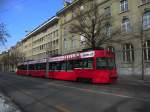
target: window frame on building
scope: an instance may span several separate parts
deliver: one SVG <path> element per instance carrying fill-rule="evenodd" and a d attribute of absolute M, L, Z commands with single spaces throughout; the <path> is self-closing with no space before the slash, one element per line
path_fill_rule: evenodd
<path fill-rule="evenodd" d="M 109 7 L 104 8 L 105 12 L 106 17 L 107 16 L 111 16 L 112 15 L 111 10 L 111 6 L 107 6 Z"/>
<path fill-rule="evenodd" d="M 122 20 L 121 29 L 122 27 L 122 32 L 128 33 L 131 32 L 131 23 L 129 18 L 123 18 Z"/>
<path fill-rule="evenodd" d="M 129 10 L 128 1 L 129 0 L 120 0 L 120 10 L 121 12 L 125 12 Z"/>
<path fill-rule="evenodd" d="M 149 3 L 150 1 L 150 0 L 141 0 L 141 3 L 144 4 Z"/>
<path fill-rule="evenodd" d="M 64 49 L 67 49 L 67 40 L 68 39 L 64 38 Z"/>
<path fill-rule="evenodd" d="M 112 46 L 108 46 L 107 49 L 108 51 L 115 52 L 115 48 Z"/>
<path fill-rule="evenodd" d="M 143 51 L 144 57 L 144 61 L 150 61 L 150 40 L 146 40 L 148 41 L 145 41 Z"/>
<path fill-rule="evenodd" d="M 106 24 L 105 29 L 106 27 L 105 31 L 106 29 L 106 36 L 109 37 L 111 36 L 112 32 L 112 28 L 111 24 L 107 23 L 109 24 Z"/>
<path fill-rule="evenodd" d="M 80 41 L 81 45 L 85 45 L 86 43 L 86 38 L 82 35 L 80 35 Z"/>
<path fill-rule="evenodd" d="M 134 48 L 132 44 L 130 43 L 127 43 L 123 44 L 123 61 L 126 62 L 130 62 L 128 63 L 134 62 Z"/>
<path fill-rule="evenodd" d="M 71 44 L 72 48 L 76 48 L 77 44 L 76 46 L 77 43 L 75 38 L 74 40 L 74 36 L 71 40 Z"/>
<path fill-rule="evenodd" d="M 143 25 L 143 29 L 145 29 L 143 30 L 150 29 L 150 10 L 145 12 L 144 13 L 142 19 L 143 24 L 142 22 Z"/>

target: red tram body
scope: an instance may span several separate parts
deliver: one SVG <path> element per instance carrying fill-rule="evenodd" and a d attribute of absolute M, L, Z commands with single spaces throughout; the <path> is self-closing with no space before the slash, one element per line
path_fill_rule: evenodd
<path fill-rule="evenodd" d="M 46 59 L 41 59 L 43 60 L 25 62 L 18 65 L 17 74 L 20 75 L 29 75 L 35 77 L 46 77 L 54 79 L 63 80 L 75 81 L 79 79 L 91 79 L 92 81 L 92 83 L 111 83 L 117 80 L 117 72 L 115 64 L 115 54 L 109 51 L 103 50 L 95 50 L 91 51 L 79 52 L 62 56 L 53 57 Z"/>

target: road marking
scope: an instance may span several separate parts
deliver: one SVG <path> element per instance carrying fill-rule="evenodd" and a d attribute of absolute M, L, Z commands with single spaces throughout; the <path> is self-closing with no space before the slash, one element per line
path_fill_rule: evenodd
<path fill-rule="evenodd" d="M 86 91 L 90 93 L 94 93 L 99 94 L 108 95 L 120 97 L 125 98 L 133 99 L 137 100 L 142 101 L 150 102 L 150 99 L 140 98 L 138 98 L 133 96 L 129 96 L 121 94 L 110 93 L 108 92 L 93 90 L 80 88 L 71 86 L 68 86 L 57 84 L 53 82 L 47 84 L 50 85 L 54 86 L 67 88 L 74 89 L 82 91 L 86 92 L 84 91 Z"/>
<path fill-rule="evenodd" d="M 59 112 L 72 112 L 69 110 L 64 106 L 60 105 L 56 105 L 55 108 L 58 109 Z"/>
<path fill-rule="evenodd" d="M 150 86 L 150 84 L 147 84 L 150 82 L 146 83 L 142 81 L 138 81 L 136 84 L 136 82 L 128 83 L 126 84 L 134 85 L 141 85 L 142 84 L 143 85 Z M 127 83 L 123 83 L 125 84 Z"/>

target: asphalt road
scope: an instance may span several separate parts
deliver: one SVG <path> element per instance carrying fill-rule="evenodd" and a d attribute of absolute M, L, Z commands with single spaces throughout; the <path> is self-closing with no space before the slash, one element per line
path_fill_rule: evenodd
<path fill-rule="evenodd" d="M 33 78 L 33 77 L 18 76 L 12 73 L 0 73 L 0 91 L 4 93 L 7 96 L 17 105 L 18 105 L 23 112 L 150 112 L 150 84 L 139 83 L 133 82 L 119 81 L 119 83 L 115 84 L 101 85 L 103 84 L 94 84 L 79 82 L 73 82 L 63 81 L 48 79 Z"/>

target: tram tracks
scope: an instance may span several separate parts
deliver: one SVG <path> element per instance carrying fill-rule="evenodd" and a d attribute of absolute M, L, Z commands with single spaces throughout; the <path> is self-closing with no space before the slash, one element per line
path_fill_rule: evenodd
<path fill-rule="evenodd" d="M 15 78 L 19 78 L 20 79 L 19 82 L 13 82 L 13 80 L 11 80 L 11 84 L 10 82 L 7 78 L 3 77 L 0 77 L 4 79 L 2 80 L 5 80 L 5 83 L 9 82 L 9 84 L 7 85 L 11 87 L 14 83 L 15 84 L 19 83 L 18 84 L 22 83 L 21 79 L 23 80 L 30 81 L 28 82 L 33 81 L 31 82 L 41 85 L 38 83 L 41 83 L 45 84 L 46 85 L 59 87 L 63 88 L 66 87 L 64 88 L 74 89 L 86 92 L 94 93 L 99 94 L 111 95 L 120 97 L 127 98 L 135 99 L 137 100 L 150 102 L 150 96 L 145 97 L 143 96 L 136 96 L 134 95 L 138 95 L 138 91 L 134 90 L 134 87 L 131 93 L 131 91 L 126 93 L 126 89 L 120 87 L 123 87 L 123 85 L 118 86 L 117 84 L 115 88 L 115 85 L 111 86 L 112 85 L 96 85 L 88 84 L 78 83 L 62 81 L 53 80 L 52 79 L 50 83 L 48 78 L 48 80 L 46 79 L 42 79 L 42 83 L 38 78 L 38 80 L 35 80 L 35 78 L 30 78 L 30 79 L 27 77 L 10 76 L 11 78 L 11 79 Z M 26 95 L 28 95 L 32 93 L 28 93 L 28 91 L 25 91 Z M 17 80 L 15 79 L 14 79 L 14 81 Z M 129 88 L 128 86 L 127 90 Z M 131 87 L 130 89 L 132 89 Z M 43 82 L 44 81 L 46 82 Z"/>

